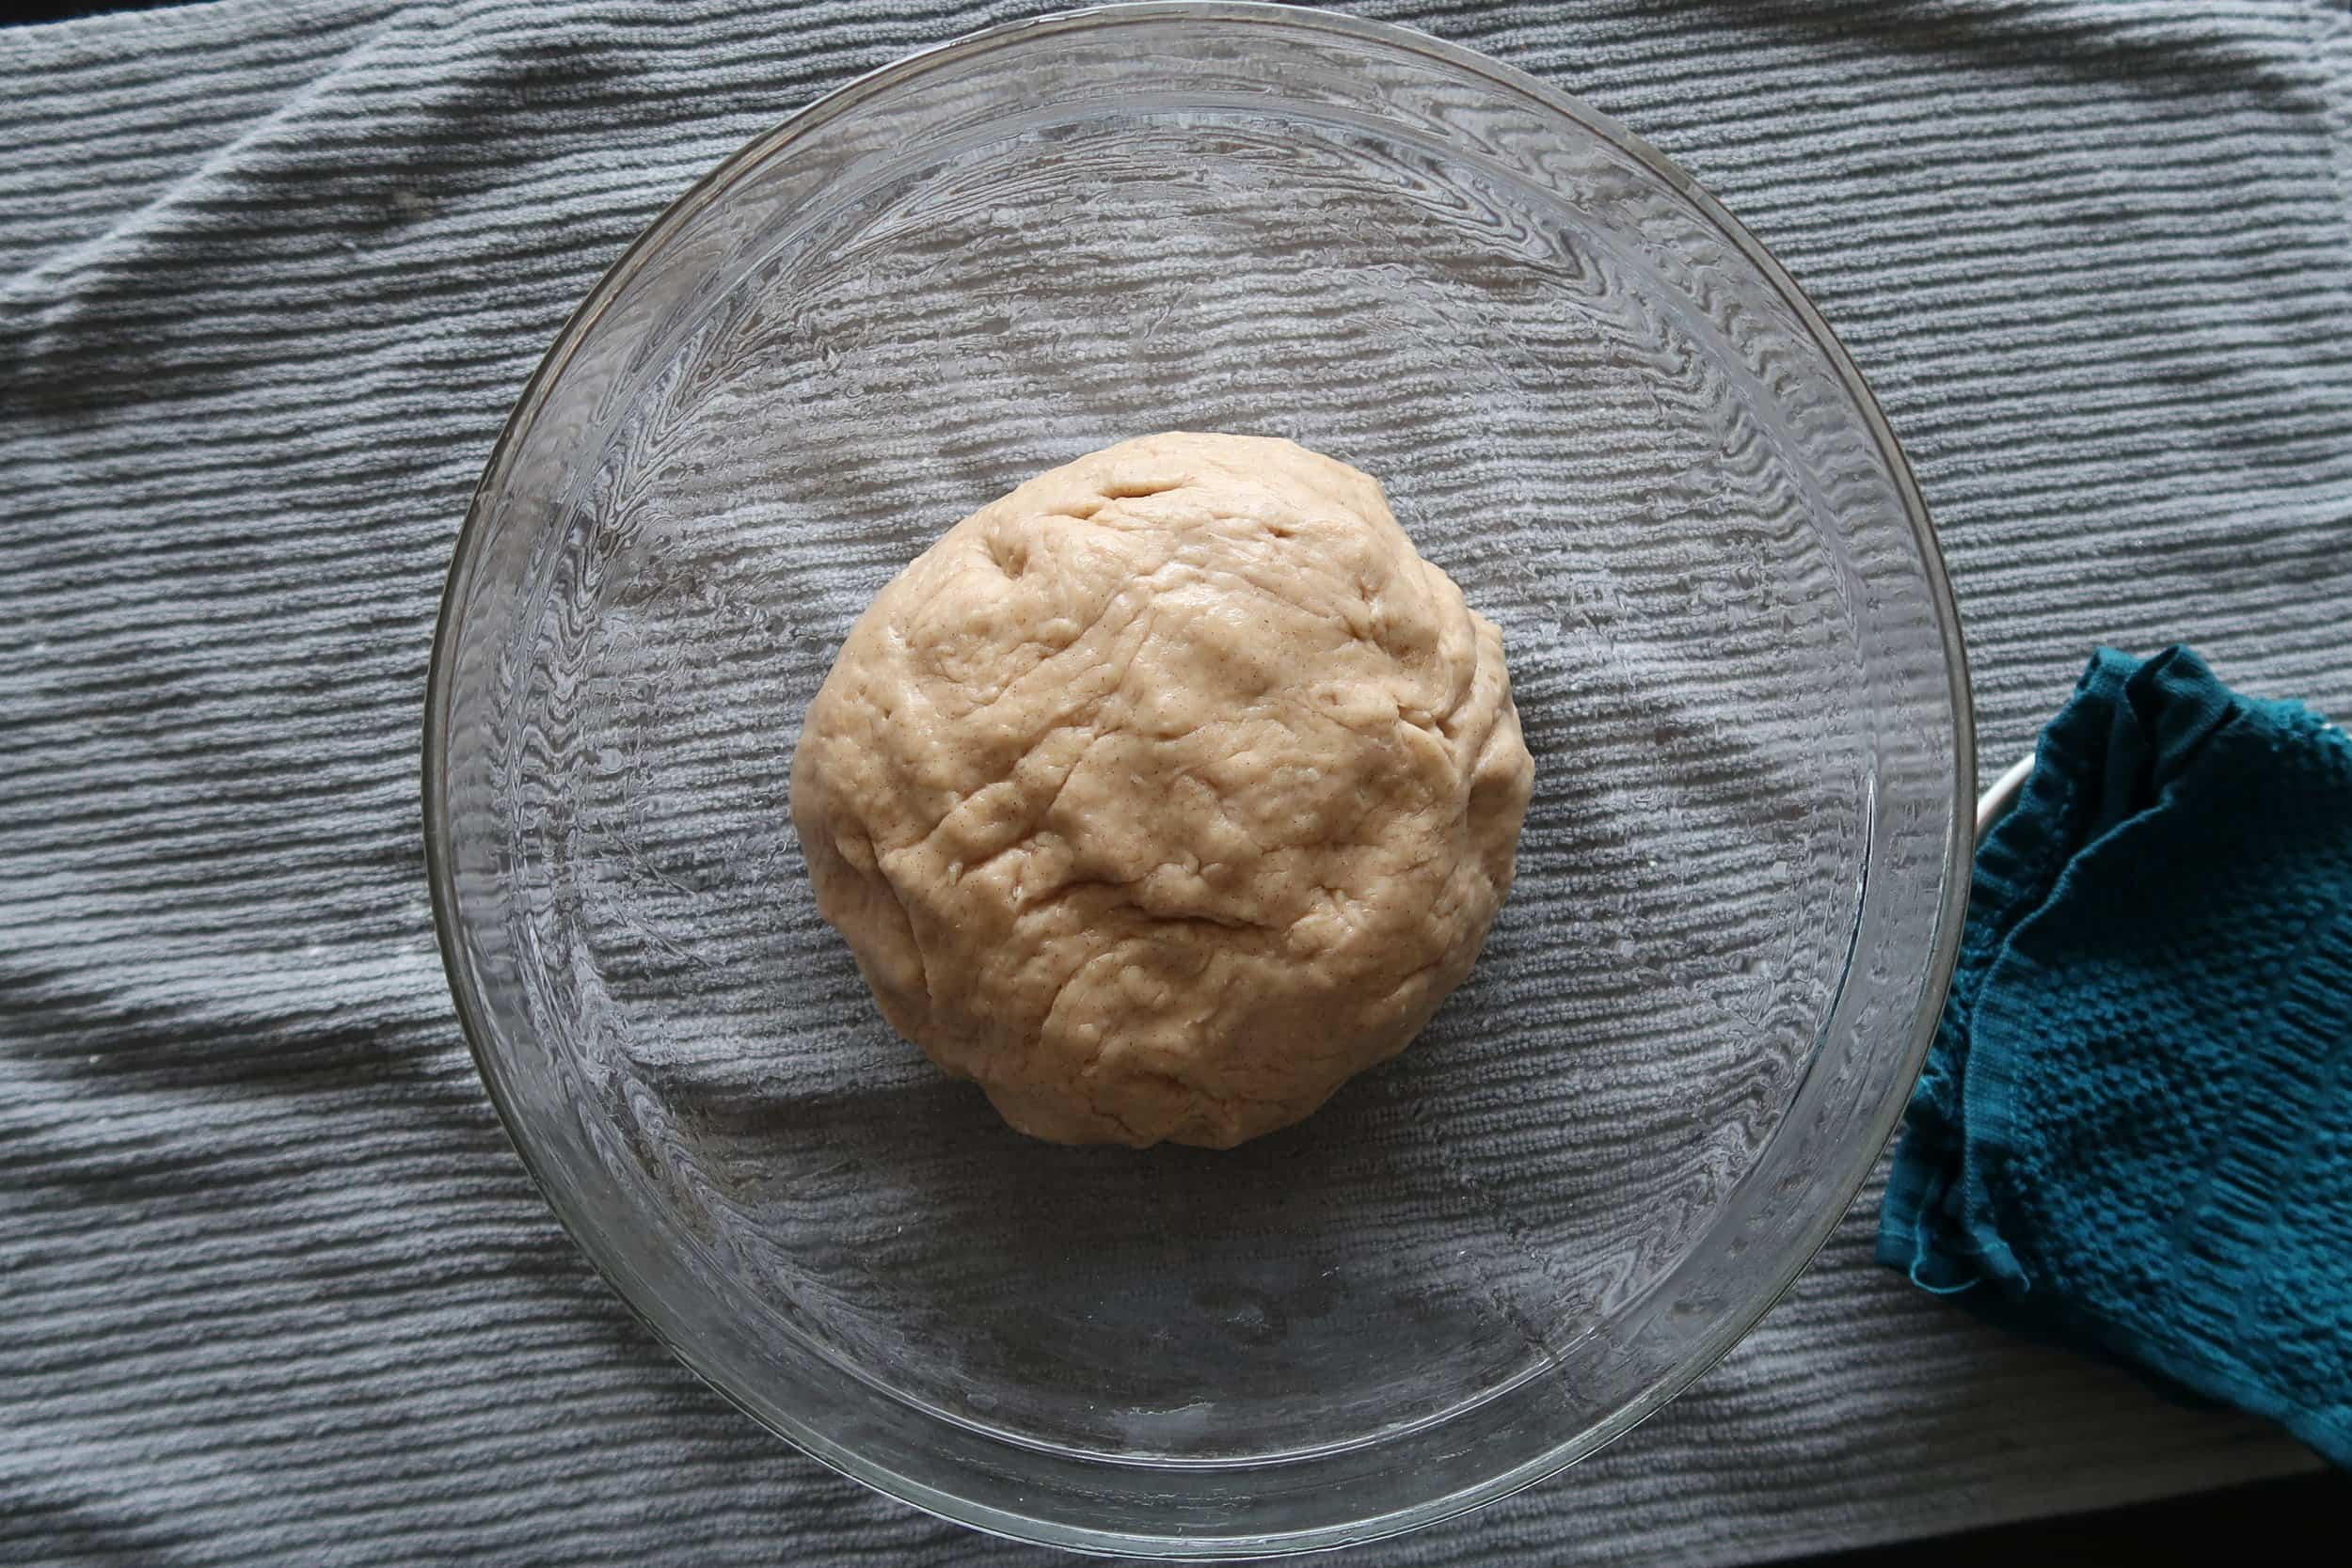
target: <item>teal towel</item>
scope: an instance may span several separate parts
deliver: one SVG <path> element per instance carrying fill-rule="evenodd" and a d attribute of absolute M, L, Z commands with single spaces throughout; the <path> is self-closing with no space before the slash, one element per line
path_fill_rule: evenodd
<path fill-rule="evenodd" d="M 2140 662 L 2103 649 L 2043 736 L 2020 802 L 1979 847 L 1963 951 L 1939 1035 L 1912 1103 L 1880 1219 L 1879 1259 L 2003 1326 L 2130 1364 L 2162 1386 L 2273 1418 L 2338 1465 L 2352 1465 L 2352 742 L 2306 708 L 2234 694 L 2186 647 Z"/>

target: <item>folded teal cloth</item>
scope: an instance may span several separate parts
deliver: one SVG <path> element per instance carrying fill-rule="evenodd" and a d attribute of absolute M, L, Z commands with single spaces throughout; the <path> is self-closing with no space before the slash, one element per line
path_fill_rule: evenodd
<path fill-rule="evenodd" d="M 1878 1258 L 2003 1326 L 2132 1365 L 2163 1386 L 2273 1418 L 2338 1465 L 2352 1465 L 2352 741 L 2303 706 L 2234 694 L 2186 647 L 2140 662 L 2109 649 L 2093 656 L 2074 697 L 2044 732 L 2020 802 L 1979 847 L 1963 950 L 1939 1035 L 1912 1103 L 1881 1214 Z"/>

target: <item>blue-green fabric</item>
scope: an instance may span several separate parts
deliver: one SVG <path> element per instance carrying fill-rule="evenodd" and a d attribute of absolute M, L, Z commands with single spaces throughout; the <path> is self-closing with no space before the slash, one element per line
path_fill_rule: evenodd
<path fill-rule="evenodd" d="M 1883 1200 L 1879 1259 L 2003 1326 L 2132 1364 L 2161 1385 L 2273 1418 L 2338 1465 L 2352 1465 L 2352 740 L 2305 707 L 2236 695 L 2186 647 L 2140 662 L 2108 649 L 2092 657 L 2073 699 L 2044 732 L 2021 801 L 1980 847 L 1960 967 Z"/>

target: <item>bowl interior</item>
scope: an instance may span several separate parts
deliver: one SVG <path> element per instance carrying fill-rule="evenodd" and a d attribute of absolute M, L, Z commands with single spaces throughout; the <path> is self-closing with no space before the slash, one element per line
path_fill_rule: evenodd
<path fill-rule="evenodd" d="M 440 911 L 468 1026 L 519 1147 L 590 1253 L 698 1370 L 821 1454 L 928 1506 L 1045 1540 L 1212 1550 L 1349 1539 L 1525 1478 L 1604 1439 L 1720 1354 L 1820 1243 L 1889 1127 L 1947 972 L 1968 758 L 1949 604 L 1907 476 L 1860 384 L 1778 270 L 1620 132 L 1503 71 L 1389 28 L 1241 8 L 1141 9 L 988 36 L 861 83 L 734 162 L 639 244 L 559 342 L 495 457 L 461 548 L 437 658 L 427 786 Z M 1286 436 L 1371 472 L 1417 542 L 1502 628 L 1536 779 L 1513 893 L 1472 977 L 1414 1047 L 1296 1129 L 1231 1151 L 1064 1149 L 1022 1139 L 888 1030 L 810 896 L 786 797 L 800 715 L 873 592 L 956 519 L 1033 472 L 1127 436 L 1180 427 Z"/>

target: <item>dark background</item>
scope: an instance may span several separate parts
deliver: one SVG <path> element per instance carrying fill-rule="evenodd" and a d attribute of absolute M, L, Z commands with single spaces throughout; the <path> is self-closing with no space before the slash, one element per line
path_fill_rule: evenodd
<path fill-rule="evenodd" d="M 2042 1568 L 2129 1562 L 2137 1568 L 2211 1563 L 2217 1559 L 2217 1543 L 2261 1541 L 2270 1556 L 2294 1556 L 2302 1548 L 2332 1548 L 2340 1554 L 2352 1538 L 2352 1474 L 2328 1473 L 2246 1485 L 2131 1508 L 2043 1520 L 1799 1560 L 1798 1568 L 1927 1568 L 2013 1562 Z M 21 0 L 14 5 L 0 4 L 0 23 L 30 24 L 120 11 L 159 8 L 191 0 Z"/>

